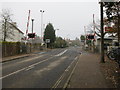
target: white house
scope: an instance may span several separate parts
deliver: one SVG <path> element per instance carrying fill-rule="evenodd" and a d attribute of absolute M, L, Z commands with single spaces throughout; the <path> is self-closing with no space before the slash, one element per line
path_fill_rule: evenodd
<path fill-rule="evenodd" d="M 115 46 L 116 42 L 118 42 L 116 37 L 104 37 L 104 50 L 107 50 L 109 46 L 116 47 L 116 44 Z M 97 38 L 95 44 L 95 45 L 98 50 L 98 52 L 101 52 L 101 42 L 100 38 Z"/>
<path fill-rule="evenodd" d="M 17 28 L 15 21 L 14 23 L 11 23 L 7 22 L 7 27 L 9 27 L 7 30 L 7 34 L 6 41 L 11 42 L 21 42 L 21 40 L 24 36 L 24 34 L 19 28 L 18 30 L 18 26 Z M 2 33 L 1 38 L 0 36 L 0 41 L 3 40 L 4 36 L 4 32 L 2 32 L 1 31 L 2 31 L 1 29 L 0 31 Z M 4 31 L 4 28 L 3 30 Z"/>

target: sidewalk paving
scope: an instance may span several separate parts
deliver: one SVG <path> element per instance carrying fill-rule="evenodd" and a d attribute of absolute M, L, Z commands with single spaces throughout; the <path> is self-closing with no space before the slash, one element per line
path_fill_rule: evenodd
<path fill-rule="evenodd" d="M 2 58 L 2 61 L 0 61 L 1 62 L 5 62 L 17 59 L 27 57 L 32 54 L 20 54 L 22 55 L 17 55 L 6 57 Z"/>
<path fill-rule="evenodd" d="M 5 62 L 17 59 L 22 58 L 29 57 L 27 56 L 35 55 L 37 53 L 42 52 L 46 52 L 46 50 L 44 50 L 40 51 L 32 52 L 28 54 L 20 54 L 12 56 L 10 56 L 2 58 L 2 60 L 0 60 L 0 62 Z M 51 50 L 52 49 L 48 49 L 47 51 Z"/>
<path fill-rule="evenodd" d="M 100 69 L 100 63 L 99 59 L 100 61 L 99 57 L 100 59 L 99 55 L 90 53 L 84 53 L 80 55 L 79 60 L 76 67 L 74 72 L 70 80 L 67 88 L 113 88 L 113 86 L 112 85 L 107 83 L 105 78 Z"/>

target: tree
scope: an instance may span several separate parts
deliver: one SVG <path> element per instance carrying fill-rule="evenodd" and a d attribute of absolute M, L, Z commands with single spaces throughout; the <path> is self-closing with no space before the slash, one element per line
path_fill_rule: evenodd
<path fill-rule="evenodd" d="M 119 43 L 120 41 L 120 1 L 118 0 L 118 2 L 104 2 L 104 7 L 106 8 L 105 12 L 106 11 L 107 18 L 109 22 L 113 22 L 114 24 L 114 29 L 117 30 L 118 40 Z"/>
<path fill-rule="evenodd" d="M 86 36 L 82 35 L 81 34 L 80 39 L 83 43 L 84 42 L 86 38 L 84 37 Z"/>
<path fill-rule="evenodd" d="M 94 23 L 95 24 L 91 23 L 88 25 L 88 29 L 92 32 L 90 33 L 94 33 L 99 37 L 101 37 L 101 33 L 100 20 L 98 20 Z M 104 19 L 104 25 L 107 26 L 109 25 L 108 19 L 107 21 L 105 17 Z M 114 32 L 104 32 L 103 36 L 104 34 L 104 37 L 107 33 L 112 34 Z M 95 31 L 93 31 L 93 27 L 95 27 Z"/>
<path fill-rule="evenodd" d="M 12 17 L 13 13 L 12 15 L 9 9 L 2 9 L 2 12 L 0 16 L 1 16 L 1 22 L 0 22 L 2 27 L 1 27 L 0 31 L 1 29 L 2 37 L 3 37 L 2 40 L 5 41 L 6 41 L 6 38 L 14 39 L 10 37 L 10 35 L 14 35 L 11 28 L 13 27 L 10 27 L 10 22 L 12 22 L 11 15 Z"/>
<path fill-rule="evenodd" d="M 63 48 L 67 47 L 67 42 L 61 37 L 56 37 L 55 46 L 57 48 Z"/>
<path fill-rule="evenodd" d="M 45 29 L 44 34 L 44 41 L 46 41 L 46 39 L 50 39 L 50 44 L 49 42 L 48 47 L 52 46 L 51 47 L 53 46 L 51 45 L 55 42 L 56 38 L 55 31 L 53 25 L 50 23 L 49 22 Z"/>

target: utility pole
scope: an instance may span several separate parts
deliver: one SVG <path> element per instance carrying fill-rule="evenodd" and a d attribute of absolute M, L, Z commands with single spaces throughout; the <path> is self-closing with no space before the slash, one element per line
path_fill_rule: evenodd
<path fill-rule="evenodd" d="M 104 56 L 104 30 L 103 26 L 104 28 L 103 17 L 103 2 L 101 0 L 100 4 L 100 8 L 101 16 L 101 61 L 99 62 L 104 63 L 105 63 Z"/>
<path fill-rule="evenodd" d="M 94 35 L 93 44 L 93 52 L 95 52 L 95 46 L 94 42 L 95 38 L 95 25 L 94 14 L 93 15 L 93 31 Z"/>
<path fill-rule="evenodd" d="M 6 27 L 7 19 L 5 19 L 4 30 L 4 37 L 3 41 L 6 41 L 6 35 L 7 37 L 6 33 L 7 35 Z"/>
<path fill-rule="evenodd" d="M 59 29 L 55 29 L 56 33 L 56 37 L 58 37 L 57 32 Z"/>
<path fill-rule="evenodd" d="M 33 23 L 34 19 L 31 19 L 32 23 L 32 35 L 33 33 Z M 32 51 L 33 45 L 33 39 L 32 37 L 31 47 L 31 51 Z"/>
<path fill-rule="evenodd" d="M 34 19 L 30 19 L 32 20 L 32 34 L 33 32 L 33 23 Z"/>
<path fill-rule="evenodd" d="M 85 36 L 84 47 L 86 47 L 86 42 L 87 40 L 86 35 L 87 37 L 86 32 L 86 26 L 84 26 L 84 30 Z"/>
<path fill-rule="evenodd" d="M 43 44 L 43 16 L 44 10 L 40 10 L 41 14 L 41 38 Z"/>

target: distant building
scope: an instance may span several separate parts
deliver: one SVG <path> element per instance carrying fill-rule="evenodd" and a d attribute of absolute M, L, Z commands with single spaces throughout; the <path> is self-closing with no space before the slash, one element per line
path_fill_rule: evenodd
<path fill-rule="evenodd" d="M 115 38 L 109 37 L 104 37 L 104 50 L 107 50 L 107 47 L 112 45 L 113 41 L 114 39 L 115 41 Z M 96 49 L 97 47 L 98 52 L 101 52 L 101 40 L 100 39 L 102 38 L 97 38 L 95 43 Z"/>
<path fill-rule="evenodd" d="M 7 33 L 6 41 L 11 42 L 21 42 L 22 38 L 24 37 L 24 33 L 17 27 L 16 22 L 10 23 L 11 22 L 7 22 L 7 28 L 8 26 Z M 1 33 L 0 37 L 0 41 L 3 41 L 4 35 L 4 31 L 3 33 L 4 29 L 3 27 L 0 31 L 0 35 Z"/>

